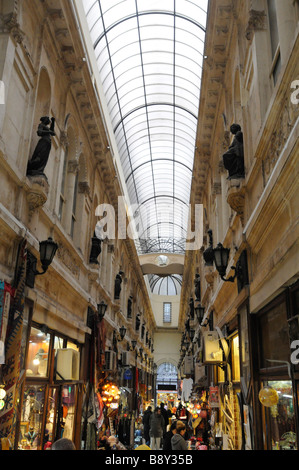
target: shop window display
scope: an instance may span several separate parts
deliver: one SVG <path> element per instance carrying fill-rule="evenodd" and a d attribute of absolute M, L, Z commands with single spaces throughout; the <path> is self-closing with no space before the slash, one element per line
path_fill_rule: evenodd
<path fill-rule="evenodd" d="M 271 441 L 271 446 L 273 450 L 297 450 L 297 444 L 295 424 L 295 416 L 293 399 L 292 382 L 290 381 L 280 380 L 282 381 L 269 381 L 264 384 L 273 388 L 278 393 L 278 400 L 277 404 L 269 408 L 270 416 L 270 424 L 269 428 Z"/>
<path fill-rule="evenodd" d="M 43 446 L 44 450 L 51 446 L 55 439 L 56 420 L 57 402 L 57 388 L 50 388 L 49 393 L 47 407 L 46 419 L 44 435 Z"/>
<path fill-rule="evenodd" d="M 48 372 L 48 365 L 49 349 L 50 335 L 38 329 L 32 327 L 31 329 L 29 343 L 27 365 L 26 375 L 34 377 L 46 377 Z"/>
<path fill-rule="evenodd" d="M 35 324 L 31 326 L 27 351 L 26 368 L 26 379 L 20 402 L 20 415 L 18 441 L 18 449 L 23 450 L 48 450 L 56 440 L 63 437 L 74 440 L 75 432 L 75 412 L 77 404 L 78 385 L 61 379 L 59 384 L 54 384 L 52 380 L 55 376 L 55 355 L 58 350 L 67 348 L 80 352 L 78 345 L 66 338 L 57 335 L 46 327 Z M 50 362 L 54 366 L 50 368 Z"/>
<path fill-rule="evenodd" d="M 41 442 L 41 435 L 43 415 L 45 395 L 45 387 L 31 385 L 27 385 L 24 390 L 23 403 L 21 414 L 21 418 L 19 438 L 19 449 L 28 450 L 36 450 L 40 448 Z"/>
<path fill-rule="evenodd" d="M 76 385 L 64 385 L 61 389 L 61 395 L 60 400 L 61 404 L 60 413 L 60 419 L 59 423 L 57 439 L 62 438 L 67 438 L 73 441 L 74 427 L 74 421 L 76 401 L 77 389 Z"/>

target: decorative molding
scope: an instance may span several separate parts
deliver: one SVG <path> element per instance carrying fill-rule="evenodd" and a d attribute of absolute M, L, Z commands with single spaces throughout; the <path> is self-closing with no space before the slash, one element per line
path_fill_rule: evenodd
<path fill-rule="evenodd" d="M 235 211 L 240 217 L 243 225 L 244 221 L 244 217 L 245 195 L 245 187 L 243 184 L 242 180 L 238 179 L 232 179 L 230 180 L 229 181 L 229 186 L 227 194 L 227 201 L 230 206 L 234 212 Z"/>
<path fill-rule="evenodd" d="M 271 131 L 271 136 L 268 148 L 264 154 L 263 163 L 262 162 L 265 181 L 266 184 L 270 176 L 280 154 L 290 134 L 299 115 L 299 107 L 294 106 L 288 97 L 282 104 L 280 108 L 281 111 L 275 122 L 275 127 Z"/>
<path fill-rule="evenodd" d="M 77 160 L 70 160 L 68 163 L 68 173 L 75 173 L 73 174 L 77 173 L 77 172 L 79 168 L 79 164 Z"/>
<path fill-rule="evenodd" d="M 57 255 L 58 257 L 69 270 L 77 279 L 79 278 L 80 268 L 79 269 L 78 263 L 74 258 L 70 252 L 63 244 L 61 240 L 57 240 L 58 246 Z"/>
<path fill-rule="evenodd" d="M 67 132 L 63 131 L 61 131 L 60 136 L 60 145 L 65 146 L 63 147 L 67 147 L 69 145 L 69 141 L 68 137 Z"/>
<path fill-rule="evenodd" d="M 214 182 L 213 185 L 212 190 L 212 194 L 215 195 L 220 195 L 221 193 L 221 182 Z"/>
<path fill-rule="evenodd" d="M 0 33 L 6 33 L 11 34 L 17 43 L 22 43 L 25 33 L 20 29 L 20 25 L 18 21 L 19 13 L 19 0 L 11 0 L 7 6 L 6 4 L 6 13 L 10 9 L 8 13 L 0 15 Z"/>
<path fill-rule="evenodd" d="M 84 181 L 85 182 L 79 182 L 78 185 L 78 192 L 82 194 L 89 195 L 90 195 L 90 187 L 88 182 Z"/>
<path fill-rule="evenodd" d="M 266 24 L 266 20 L 267 16 L 264 10 L 260 11 L 252 9 L 249 12 L 249 18 L 245 34 L 246 39 L 249 41 L 252 39 L 255 31 L 260 31 L 265 30 L 267 29 Z"/>
<path fill-rule="evenodd" d="M 48 198 L 49 186 L 48 182 L 46 177 L 41 175 L 42 176 L 29 176 L 27 177 L 31 184 L 27 195 L 27 199 L 29 207 L 29 218 L 31 219 L 32 215 L 38 208 L 43 206 L 46 202 Z"/>

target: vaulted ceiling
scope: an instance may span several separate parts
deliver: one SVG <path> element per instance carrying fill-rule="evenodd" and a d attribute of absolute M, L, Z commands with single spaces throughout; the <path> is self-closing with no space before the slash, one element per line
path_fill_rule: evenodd
<path fill-rule="evenodd" d="M 140 253 L 184 253 L 187 230 L 198 115 L 205 36 L 206 15 L 208 0 L 193 1 L 187 0 L 82 0 L 99 70 L 130 201 L 135 208 L 134 212 L 138 234 L 137 248 Z"/>

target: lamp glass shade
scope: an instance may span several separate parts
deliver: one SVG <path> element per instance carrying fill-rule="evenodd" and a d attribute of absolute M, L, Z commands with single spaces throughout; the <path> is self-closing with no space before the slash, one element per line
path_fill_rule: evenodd
<path fill-rule="evenodd" d="M 97 305 L 98 311 L 98 313 L 100 318 L 103 319 L 107 309 L 107 304 L 104 303 L 104 301 L 102 301 Z"/>
<path fill-rule="evenodd" d="M 47 269 L 50 265 L 52 262 L 58 248 L 58 244 L 54 242 L 50 236 L 47 240 L 40 242 L 40 249 L 39 247 L 40 255 L 40 260 L 43 267 Z"/>
<path fill-rule="evenodd" d="M 203 319 L 204 315 L 205 308 L 203 306 L 199 305 L 200 306 L 195 307 L 195 311 L 196 317 L 198 321 L 198 323 L 201 323 Z"/>
<path fill-rule="evenodd" d="M 135 349 L 137 342 L 136 340 L 132 340 L 131 342 L 133 349 Z"/>
<path fill-rule="evenodd" d="M 224 276 L 225 274 L 228 263 L 229 257 L 230 249 L 226 248 L 225 249 L 221 243 L 219 243 L 215 249 L 214 247 L 214 260 L 216 267 L 217 270 L 221 276 Z"/>
<path fill-rule="evenodd" d="M 122 326 L 119 331 L 120 333 L 121 338 L 123 339 L 126 333 L 126 328 L 123 326 Z"/>

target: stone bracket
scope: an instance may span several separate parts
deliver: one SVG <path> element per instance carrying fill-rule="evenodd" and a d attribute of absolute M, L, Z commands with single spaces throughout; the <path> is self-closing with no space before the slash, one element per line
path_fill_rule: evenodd
<path fill-rule="evenodd" d="M 245 194 L 245 186 L 242 179 L 232 179 L 228 181 L 227 201 L 232 210 L 236 212 L 240 217 L 243 225 L 244 219 Z"/>
<path fill-rule="evenodd" d="M 29 217 L 33 216 L 32 215 L 38 208 L 43 206 L 46 202 L 48 198 L 49 186 L 46 176 L 39 175 L 37 176 L 26 176 L 30 182 L 30 188 L 27 195 L 27 199 L 29 207 Z"/>

